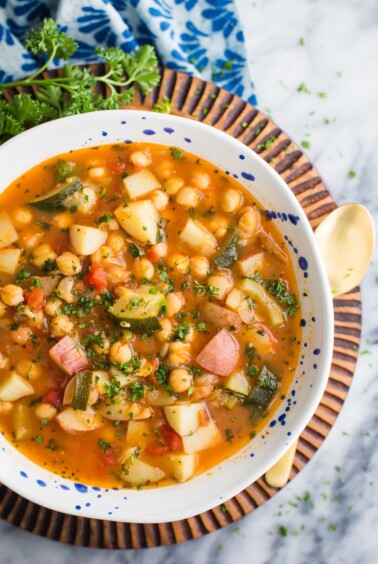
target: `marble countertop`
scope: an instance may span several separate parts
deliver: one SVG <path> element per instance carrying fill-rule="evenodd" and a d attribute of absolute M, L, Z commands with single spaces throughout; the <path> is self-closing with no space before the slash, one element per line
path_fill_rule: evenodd
<path fill-rule="evenodd" d="M 214 563 L 225 564 L 236 558 L 239 564 L 289 562 L 293 564 L 322 563 L 369 564 L 377 560 L 378 538 L 372 529 L 378 518 L 378 381 L 377 376 L 378 354 L 377 249 L 371 267 L 362 285 L 364 307 L 361 352 L 352 387 L 339 418 L 321 449 L 296 479 L 264 506 L 235 524 L 201 539 L 177 546 L 127 552 L 78 549 L 42 539 L 0 521 L 0 564 L 31 564 L 50 561 L 59 564 L 81 559 L 91 564 L 100 564 L 105 557 L 107 563 L 170 564 Z M 378 161 L 375 157 L 378 138 L 376 107 L 378 96 L 378 80 L 376 72 L 378 23 L 376 1 L 328 0 L 237 0 L 247 40 L 250 66 L 255 82 L 261 110 L 267 113 L 297 142 L 307 141 L 310 145 L 306 151 L 338 202 L 357 201 L 367 206 L 377 221 L 378 215 Z M 303 83 L 311 93 L 298 92 L 298 86 Z"/>

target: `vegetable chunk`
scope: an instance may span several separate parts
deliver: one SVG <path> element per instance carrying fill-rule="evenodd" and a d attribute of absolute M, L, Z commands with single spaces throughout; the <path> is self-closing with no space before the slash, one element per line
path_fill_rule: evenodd
<path fill-rule="evenodd" d="M 168 406 L 164 408 L 164 412 L 170 426 L 182 437 L 196 432 L 200 424 L 199 414 L 204 407 L 202 403 L 193 403 L 184 405 Z"/>
<path fill-rule="evenodd" d="M 227 330 L 223 329 L 209 341 L 196 358 L 197 363 L 206 370 L 221 376 L 227 376 L 235 369 L 239 361 L 239 346 L 237 340 Z"/>
<path fill-rule="evenodd" d="M 80 370 L 83 370 L 89 366 L 89 362 L 85 351 L 78 342 L 67 335 L 64 337 L 55 345 L 49 350 L 49 357 L 65 372 L 71 376 Z"/>
<path fill-rule="evenodd" d="M 141 201 L 132 202 L 126 205 L 119 206 L 114 212 L 114 214 L 124 230 L 130 235 L 139 241 L 153 245 L 157 244 L 158 226 L 158 212 L 150 200 L 139 200 Z"/>
<path fill-rule="evenodd" d="M 215 238 L 200 222 L 189 219 L 186 224 L 180 235 L 181 240 L 195 251 L 206 257 L 211 257 L 215 253 L 217 246 L 217 242 Z"/>
<path fill-rule="evenodd" d="M 182 438 L 184 452 L 187 454 L 198 452 L 217 445 L 222 441 L 222 437 L 220 432 L 215 422 L 211 420 L 209 424 L 201 427 L 192 435 L 187 436 Z"/>
<path fill-rule="evenodd" d="M 23 397 L 32 395 L 34 394 L 34 390 L 33 386 L 22 377 L 18 374 L 16 372 L 12 372 L 5 380 L 0 383 L 0 401 L 15 401 Z"/>
<path fill-rule="evenodd" d="M 10 218 L 7 212 L 4 211 L 0 213 L 0 249 L 7 247 L 14 243 L 18 240 L 18 235 Z"/>
<path fill-rule="evenodd" d="M 105 242 L 107 238 L 107 234 L 106 232 L 96 228 L 80 225 L 71 225 L 69 229 L 70 239 L 72 245 L 77 253 L 80 255 L 88 256 L 96 252 Z"/>
<path fill-rule="evenodd" d="M 126 177 L 123 181 L 125 187 L 130 198 L 134 199 L 147 194 L 152 191 L 161 187 L 161 185 L 157 178 L 147 169 L 143 169 L 138 172 L 130 175 Z"/>

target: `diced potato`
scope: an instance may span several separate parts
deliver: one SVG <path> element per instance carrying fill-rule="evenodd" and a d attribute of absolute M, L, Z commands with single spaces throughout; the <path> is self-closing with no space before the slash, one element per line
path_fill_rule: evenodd
<path fill-rule="evenodd" d="M 88 256 L 96 252 L 106 241 L 107 237 L 107 233 L 100 229 L 75 224 L 70 226 L 69 229 L 70 241 L 75 251 L 80 255 Z"/>
<path fill-rule="evenodd" d="M 264 259 L 264 253 L 257 253 L 242 260 L 238 261 L 237 265 L 240 271 L 243 276 L 253 276 L 256 271 L 260 271 L 262 267 Z"/>
<path fill-rule="evenodd" d="M 9 248 L 11 249 L 4 249 L 0 250 L 0 272 L 13 275 L 15 274 L 18 268 L 18 265 L 22 252 L 20 249 Z"/>
<path fill-rule="evenodd" d="M 148 443 L 152 442 L 153 435 L 150 424 L 144 421 L 135 421 L 131 420 L 128 425 L 126 436 L 126 443 L 131 446 L 135 447 L 144 448 L 146 447 Z"/>
<path fill-rule="evenodd" d="M 146 194 L 152 191 L 161 187 L 160 183 L 150 170 L 146 169 L 143 169 L 138 172 L 130 175 L 124 178 L 123 182 L 128 194 L 131 199 L 137 198 Z"/>
<path fill-rule="evenodd" d="M 198 429 L 200 423 L 199 418 L 199 413 L 204 407 L 202 403 L 192 403 L 183 405 L 167 406 L 163 409 L 168 422 L 173 429 L 181 436 L 189 435 L 195 433 Z"/>
<path fill-rule="evenodd" d="M 238 282 L 239 288 L 246 294 L 251 297 L 263 306 L 268 317 L 268 320 L 273 327 L 279 326 L 285 323 L 285 319 L 284 314 L 276 303 L 262 286 L 253 280 L 248 279 L 244 279 Z"/>
<path fill-rule="evenodd" d="M 249 340 L 249 346 L 257 349 L 257 351 L 260 355 L 264 355 L 271 354 L 275 349 L 277 345 L 277 341 L 269 329 L 264 325 L 260 323 L 256 323 L 251 326 L 246 334 Z"/>
<path fill-rule="evenodd" d="M 287 265 L 288 259 L 284 251 L 279 247 L 277 243 L 271 235 L 267 233 L 262 229 L 257 233 L 257 238 L 261 247 L 265 250 L 274 258 L 283 264 Z"/>
<path fill-rule="evenodd" d="M 211 420 L 207 426 L 202 426 L 192 435 L 187 436 L 182 438 L 183 445 L 183 449 L 185 453 L 189 454 L 201 451 L 211 447 L 215 446 L 221 442 L 222 438 L 221 434 L 215 422 Z"/>
<path fill-rule="evenodd" d="M 236 288 L 233 288 L 229 293 L 227 296 L 225 303 L 226 306 L 235 311 L 237 311 L 241 303 L 245 296 L 245 294 Z"/>
<path fill-rule="evenodd" d="M 232 391 L 245 396 L 248 396 L 251 389 L 251 385 L 249 381 L 245 375 L 242 371 L 237 371 L 232 374 L 225 380 L 224 385 L 225 388 Z"/>
<path fill-rule="evenodd" d="M 130 459 L 132 459 L 140 455 L 141 449 L 134 446 L 125 445 L 122 449 L 118 457 L 118 462 L 122 464 L 126 464 L 130 462 Z"/>
<path fill-rule="evenodd" d="M 10 218 L 7 212 L 4 211 L 0 213 L 0 249 L 4 248 L 9 246 L 18 240 L 18 235 Z"/>
<path fill-rule="evenodd" d="M 76 410 L 70 407 L 58 414 L 55 420 L 59 423 L 63 430 L 70 434 L 75 435 L 95 430 L 103 425 L 100 414 L 89 407 L 86 411 Z"/>
<path fill-rule="evenodd" d="M 15 437 L 17 441 L 27 438 L 31 433 L 32 428 L 31 413 L 30 409 L 27 405 L 21 404 L 17 404 L 13 416 L 13 420 Z"/>
<path fill-rule="evenodd" d="M 180 482 L 186 481 L 191 478 L 195 471 L 197 466 L 198 459 L 198 455 L 194 453 L 189 454 L 170 454 L 164 455 L 163 460 L 164 458 L 163 464 L 165 469 L 167 473 Z"/>
<path fill-rule="evenodd" d="M 15 372 L 12 372 L 5 380 L 1 382 L 0 387 L 0 400 L 5 401 L 15 401 L 23 397 L 33 395 L 34 393 L 34 388 L 30 383 Z"/>
<path fill-rule="evenodd" d="M 209 257 L 215 253 L 217 246 L 217 241 L 215 238 L 200 222 L 189 219 L 186 224 L 180 235 L 180 239 L 195 251 L 204 256 Z"/>
<path fill-rule="evenodd" d="M 139 241 L 153 245 L 157 244 L 158 226 L 158 213 L 151 200 L 142 200 L 119 206 L 114 212 L 114 214 L 124 230 L 130 235 Z"/>
<path fill-rule="evenodd" d="M 153 466 L 142 461 L 137 458 L 133 458 L 128 463 L 123 466 L 123 470 L 121 475 L 123 480 L 130 484 L 137 485 L 142 485 L 150 483 L 155 483 L 160 481 L 165 478 L 165 472 L 158 467 Z"/>

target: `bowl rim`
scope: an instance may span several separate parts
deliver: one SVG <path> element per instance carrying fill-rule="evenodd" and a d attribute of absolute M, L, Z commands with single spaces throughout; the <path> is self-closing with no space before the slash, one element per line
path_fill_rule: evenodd
<path fill-rule="evenodd" d="M 280 175 L 263 159 L 248 146 L 237 139 L 213 126 L 184 117 L 157 113 L 145 110 L 123 109 L 125 110 L 108 110 L 65 117 L 41 124 L 24 132 L 9 140 L 0 147 L 0 160 L 5 151 L 24 142 L 28 142 L 42 131 L 49 133 L 55 133 L 56 128 L 64 121 L 67 125 L 74 123 L 78 125 L 82 122 L 100 120 L 111 113 L 122 118 L 132 115 L 140 117 L 144 116 L 166 124 L 183 123 L 205 134 L 213 136 L 218 143 L 226 143 L 248 154 L 249 158 L 262 168 L 286 196 L 301 220 L 301 229 L 304 229 L 316 266 L 316 276 L 321 290 L 320 294 L 324 311 L 324 325 L 323 329 L 326 333 L 325 346 L 322 351 L 322 369 L 318 372 L 317 385 L 307 403 L 306 411 L 299 413 L 294 422 L 291 423 L 291 436 L 274 450 L 273 456 L 269 453 L 259 475 L 262 475 L 280 458 L 297 438 L 311 419 L 324 393 L 330 372 L 333 350 L 333 340 L 334 326 L 332 297 L 325 269 L 315 237 L 306 215 L 300 204 L 289 187 Z M 219 505 L 219 496 L 218 492 L 203 499 L 195 501 L 195 510 L 178 507 L 160 519 L 146 517 L 142 523 L 153 523 L 183 519 L 199 514 Z M 20 495 L 41 506 L 41 499 L 36 488 L 26 494 L 22 488 L 15 485 L 11 475 L 2 476 L 0 464 L 0 475 L 2 483 Z M 230 499 L 251 484 L 254 480 L 244 480 L 231 485 L 223 500 Z M 79 515 L 85 517 L 118 521 L 117 516 L 104 515 L 99 511 L 87 510 L 83 509 Z M 43 507 L 77 516 L 76 512 L 60 508 L 59 504 L 49 499 L 43 501 Z M 146 490 L 138 492 L 144 499 L 149 492 L 158 490 Z M 141 522 L 140 519 L 133 519 L 128 517 L 128 522 Z M 105 144 L 114 144 L 110 135 Z M 167 486 L 171 488 L 183 488 L 185 483 L 177 486 Z M 47 471 L 53 476 L 58 477 L 53 472 Z M 196 150 L 190 151 L 190 147 L 188 151 L 197 154 Z M 72 150 L 78 150 L 83 147 L 78 147 Z M 27 457 L 19 453 L 23 457 L 29 461 Z M 39 468 L 43 468 L 38 465 L 34 463 Z"/>

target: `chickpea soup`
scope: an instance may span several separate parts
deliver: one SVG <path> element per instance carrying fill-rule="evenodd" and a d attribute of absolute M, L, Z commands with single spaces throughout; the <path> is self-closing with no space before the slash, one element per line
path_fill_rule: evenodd
<path fill-rule="evenodd" d="M 296 283 L 292 264 L 282 236 L 261 207 L 237 181 L 196 156 L 173 147 L 142 143 L 130 143 L 89 148 L 54 157 L 19 177 L 0 197 L 0 430 L 29 459 L 66 478 L 104 487 L 137 487 L 186 481 L 231 456 L 251 439 L 273 414 L 289 386 L 298 362 L 301 335 Z"/>

